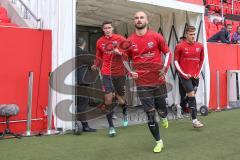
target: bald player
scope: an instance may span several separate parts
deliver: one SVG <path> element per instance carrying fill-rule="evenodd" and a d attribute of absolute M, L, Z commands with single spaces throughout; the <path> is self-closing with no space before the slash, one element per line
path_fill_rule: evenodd
<path fill-rule="evenodd" d="M 131 60 L 133 64 L 133 71 L 130 73 L 135 81 L 136 82 L 138 95 L 146 113 L 148 120 L 148 125 L 149 129 L 153 136 L 156 141 L 156 144 L 153 150 L 156 153 L 160 152 L 163 148 L 163 142 L 161 138 L 158 123 L 156 120 L 156 110 L 161 119 L 161 123 L 164 128 L 168 128 L 167 111 L 166 103 L 167 93 L 166 91 L 163 92 L 159 86 L 165 86 L 165 75 L 167 72 L 170 65 L 171 59 L 171 54 L 167 45 L 162 35 L 149 29 L 148 25 L 149 23 L 147 16 L 144 12 L 140 11 L 134 14 L 134 18 L 135 32 L 127 39 L 132 42 L 132 47 L 128 50 L 127 54 L 128 60 Z M 166 55 L 165 56 L 165 61 L 162 60 L 162 54 Z M 123 64 L 128 65 L 127 60 Z"/>

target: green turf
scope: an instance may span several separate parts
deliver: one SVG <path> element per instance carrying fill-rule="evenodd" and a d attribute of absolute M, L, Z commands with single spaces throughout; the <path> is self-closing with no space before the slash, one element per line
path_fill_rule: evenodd
<path fill-rule="evenodd" d="M 186 119 L 177 121 L 176 120 L 170 121 L 170 125 L 168 129 L 160 128 L 163 139 L 164 140 L 165 148 L 160 154 L 155 154 L 151 151 L 155 143 L 146 125 L 142 125 L 132 126 L 128 128 L 117 128 L 118 137 L 111 138 L 106 136 L 107 130 L 100 130 L 96 133 L 85 133 L 79 136 L 69 135 L 49 136 L 25 138 L 18 140 L 19 139 L 4 140 L 0 141 L 0 160 L 240 160 L 240 110 L 230 110 L 232 111 L 227 111 L 209 114 L 209 116 L 200 118 L 205 125 L 205 127 L 201 129 L 193 129 L 190 120 Z"/>

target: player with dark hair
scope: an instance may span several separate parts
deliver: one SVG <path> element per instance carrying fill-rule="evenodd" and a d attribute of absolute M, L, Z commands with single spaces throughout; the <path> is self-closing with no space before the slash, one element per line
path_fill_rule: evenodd
<path fill-rule="evenodd" d="M 132 47 L 128 50 L 127 55 L 128 59 L 132 61 L 134 70 L 130 72 L 130 73 L 135 81 L 136 82 L 138 95 L 146 113 L 148 120 L 148 125 L 149 129 L 156 141 L 156 145 L 153 150 L 156 153 L 161 152 L 163 146 L 163 142 L 160 135 L 158 123 L 156 120 L 156 110 L 161 118 L 161 123 L 164 128 L 168 128 L 167 111 L 167 106 L 166 101 L 167 93 L 165 83 L 165 75 L 167 72 L 170 65 L 171 59 L 171 54 L 168 47 L 161 34 L 153 31 L 148 28 L 148 20 L 147 16 L 144 12 L 140 11 L 135 14 L 134 18 L 135 32 L 127 39 L 132 43 Z M 162 59 L 162 54 L 166 55 L 164 63 Z M 125 61 L 126 68 L 129 67 L 127 62 Z M 159 86 L 163 86 L 164 91 L 163 92 Z"/>
<path fill-rule="evenodd" d="M 174 63 L 177 70 L 179 74 L 179 78 L 181 83 L 187 94 L 188 104 L 191 111 L 192 122 L 194 128 L 200 128 L 204 126 L 197 118 L 197 108 L 196 97 L 195 97 L 198 85 L 199 85 L 199 79 L 203 65 L 204 59 L 204 49 L 202 44 L 195 41 L 195 36 L 196 28 L 193 26 L 188 26 L 186 29 L 186 40 L 178 44 L 175 49 L 174 59 Z"/>
<path fill-rule="evenodd" d="M 123 36 L 113 33 L 114 28 L 111 21 L 104 21 L 102 25 L 102 29 L 104 33 L 104 35 L 98 39 L 96 46 L 96 59 L 93 66 L 92 65 L 92 70 L 97 70 L 100 66 L 101 70 L 102 80 L 103 86 L 103 90 L 106 92 L 104 102 L 107 110 L 107 118 L 109 125 L 109 135 L 112 136 L 116 135 L 116 131 L 114 127 L 113 120 L 113 113 L 114 115 L 113 108 L 114 108 L 113 103 L 113 98 L 116 97 L 120 106 L 122 107 L 123 119 L 123 126 L 128 126 L 127 110 L 127 106 L 126 101 L 124 96 L 125 94 L 125 74 L 126 74 L 122 59 L 123 51 L 118 47 L 121 42 L 126 40 Z"/>

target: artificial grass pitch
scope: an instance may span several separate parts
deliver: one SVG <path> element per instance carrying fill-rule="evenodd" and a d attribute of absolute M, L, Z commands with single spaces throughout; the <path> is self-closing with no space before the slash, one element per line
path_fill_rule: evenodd
<path fill-rule="evenodd" d="M 148 129 L 146 124 L 142 125 L 131 126 L 127 128 L 117 128 L 117 136 L 113 138 L 107 137 L 107 130 L 99 130 L 95 133 L 84 133 L 79 136 L 69 134 L 63 135 L 52 136 L 32 137 L 20 139 L 12 139 L 0 141 L 0 159 L 3 160 L 159 160 L 240 160 L 240 109 L 234 110 L 212 113 L 205 117 L 198 117 L 205 125 L 205 127 L 200 129 L 193 129 L 192 125 L 189 119 L 177 120 L 171 120 L 168 129 L 160 128 L 165 147 L 162 152 L 157 154 L 152 152 L 155 143 Z"/>

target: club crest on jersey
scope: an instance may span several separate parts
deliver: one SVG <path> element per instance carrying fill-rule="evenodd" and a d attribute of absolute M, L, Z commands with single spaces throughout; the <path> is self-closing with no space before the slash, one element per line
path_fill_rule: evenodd
<path fill-rule="evenodd" d="M 200 52 L 200 48 L 196 48 L 196 52 Z"/>
<path fill-rule="evenodd" d="M 112 41 L 113 46 L 115 46 L 119 43 L 117 41 Z"/>
<path fill-rule="evenodd" d="M 154 44 L 153 42 L 149 42 L 148 45 L 149 48 L 153 48 Z"/>

